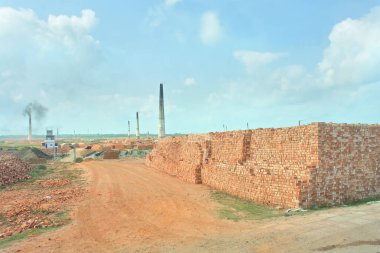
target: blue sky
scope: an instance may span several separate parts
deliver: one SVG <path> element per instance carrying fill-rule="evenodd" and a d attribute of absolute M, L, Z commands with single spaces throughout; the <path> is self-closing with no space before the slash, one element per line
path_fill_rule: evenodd
<path fill-rule="evenodd" d="M 26 134 L 28 120 L 21 114 L 28 102 L 37 101 L 49 108 L 46 118 L 34 124 L 34 133 L 43 133 L 46 128 L 59 128 L 65 133 L 126 133 L 128 119 L 135 127 L 135 112 L 140 111 L 140 127 L 142 132 L 156 133 L 158 120 L 158 95 L 160 82 L 164 83 L 166 119 L 166 130 L 170 133 L 181 133 L 221 131 L 224 124 L 231 130 L 245 129 L 248 121 L 250 128 L 291 126 L 303 122 L 345 122 L 378 123 L 380 116 L 378 95 L 380 90 L 380 2 L 351 0 L 321 1 L 166 0 L 148 1 L 66 1 L 44 0 L 34 1 L 0 0 L 0 134 Z"/>

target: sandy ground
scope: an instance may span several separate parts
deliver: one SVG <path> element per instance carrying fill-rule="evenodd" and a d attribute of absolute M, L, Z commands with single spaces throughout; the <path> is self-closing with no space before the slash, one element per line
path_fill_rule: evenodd
<path fill-rule="evenodd" d="M 375 252 L 380 252 L 380 203 L 344 208 L 337 208 L 316 212 L 303 216 L 284 217 L 273 220 L 235 222 L 218 219 L 216 213 L 218 206 L 209 196 L 210 190 L 205 186 L 185 183 L 169 176 L 145 167 L 142 160 L 132 160 L 95 161 L 79 164 L 88 172 L 89 184 L 88 196 L 73 213 L 73 222 L 64 228 L 18 242 L 2 250 L 2 252 L 143 252 Z"/>

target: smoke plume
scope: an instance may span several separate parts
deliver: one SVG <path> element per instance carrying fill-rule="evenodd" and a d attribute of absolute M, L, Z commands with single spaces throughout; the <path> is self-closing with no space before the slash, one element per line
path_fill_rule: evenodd
<path fill-rule="evenodd" d="M 40 120 L 44 118 L 45 117 L 48 110 L 48 109 L 39 103 L 37 102 L 32 102 L 34 103 L 29 103 L 25 108 L 22 115 L 31 117 L 33 113 L 33 117 L 38 120 Z"/>

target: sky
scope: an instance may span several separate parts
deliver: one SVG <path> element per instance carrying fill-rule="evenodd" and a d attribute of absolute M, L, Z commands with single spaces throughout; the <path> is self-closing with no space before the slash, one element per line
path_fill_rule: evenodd
<path fill-rule="evenodd" d="M 0 135 L 27 134 L 27 119 L 22 113 L 28 103 L 36 101 L 48 108 L 45 119 L 34 120 L 33 132 L 41 134 L 47 129 L 59 128 L 61 133 L 127 133 L 127 120 L 131 121 L 131 132 L 135 132 L 135 112 L 140 113 L 140 133 L 157 133 L 159 84 L 164 83 L 166 129 L 167 133 L 194 133 L 222 131 L 225 124 L 230 131 L 249 128 L 284 127 L 315 122 L 380 123 L 380 1 L 334 0 L 307 1 L 303 0 L 147 0 L 143 1 L 89 0 L 0 0 Z"/>

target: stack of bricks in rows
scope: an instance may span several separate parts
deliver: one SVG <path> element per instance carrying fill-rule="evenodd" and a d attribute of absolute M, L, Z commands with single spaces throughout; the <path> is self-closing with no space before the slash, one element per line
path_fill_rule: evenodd
<path fill-rule="evenodd" d="M 152 152 L 147 158 L 148 165 L 189 182 L 206 184 L 214 188 L 237 196 L 270 206 L 291 207 L 337 204 L 360 199 L 380 196 L 380 125 L 358 125 L 314 123 L 305 126 L 286 128 L 248 130 L 164 138 L 158 142 Z"/>

